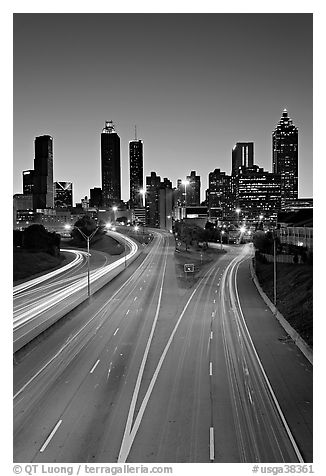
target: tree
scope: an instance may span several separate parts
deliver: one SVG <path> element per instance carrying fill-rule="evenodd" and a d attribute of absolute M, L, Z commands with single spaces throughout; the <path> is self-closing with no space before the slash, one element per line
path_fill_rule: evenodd
<path fill-rule="evenodd" d="M 97 226 L 95 220 L 93 219 L 89 216 L 85 215 L 76 221 L 76 222 L 73 229 L 71 234 L 74 240 L 79 241 L 83 241 L 84 239 L 81 234 L 78 230 L 77 227 L 87 236 L 90 236 Z"/>
<path fill-rule="evenodd" d="M 60 235 L 54 232 L 52 233 L 47 231 L 43 225 L 33 224 L 24 230 L 24 248 L 36 250 L 45 252 L 55 256 L 60 253 Z"/>

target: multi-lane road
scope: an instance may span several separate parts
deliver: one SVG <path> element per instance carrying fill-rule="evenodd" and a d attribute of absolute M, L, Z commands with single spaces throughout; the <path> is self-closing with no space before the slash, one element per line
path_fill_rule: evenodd
<path fill-rule="evenodd" d="M 247 269 L 251 247 L 229 247 L 227 253 L 216 255 L 216 259 L 201 268 L 194 279 L 186 281 L 175 260 L 174 241 L 169 233 L 159 232 L 141 257 L 88 301 L 82 304 L 65 318 L 60 326 L 38 343 L 14 368 L 14 462 L 300 462 L 312 460 L 311 408 L 312 378 L 311 366 L 292 346 L 281 341 L 282 331 L 257 294 Z M 280 361 L 286 357 L 289 380 L 300 380 L 302 387 L 289 388 Z"/>

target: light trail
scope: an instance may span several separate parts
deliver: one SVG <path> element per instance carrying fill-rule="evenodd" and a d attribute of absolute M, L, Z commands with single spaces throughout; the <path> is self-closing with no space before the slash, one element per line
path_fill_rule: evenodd
<path fill-rule="evenodd" d="M 32 309 L 22 310 L 19 309 L 14 311 L 14 331 L 36 318 L 41 314 L 51 309 L 63 301 L 75 295 L 79 292 L 87 288 L 87 283 L 84 276 L 76 282 L 56 292 L 52 293 L 51 297 L 47 296 L 40 298 L 37 303 L 33 304 Z M 129 237 L 124 236 L 123 238 L 128 244 L 130 248 L 130 252 L 114 262 L 99 269 L 93 270 L 90 275 L 90 283 L 93 284 L 100 279 L 106 276 L 111 272 L 132 258 L 138 252 L 138 245 L 132 241 Z"/>

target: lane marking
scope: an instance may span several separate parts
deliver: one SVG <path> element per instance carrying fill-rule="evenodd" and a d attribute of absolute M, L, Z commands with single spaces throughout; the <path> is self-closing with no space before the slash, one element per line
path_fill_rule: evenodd
<path fill-rule="evenodd" d="M 126 313 L 126 316 L 129 314 L 130 310 L 128 309 Z"/>
<path fill-rule="evenodd" d="M 58 429 L 62 422 L 62 420 L 59 420 L 55 427 L 53 429 L 49 436 L 43 445 L 40 450 L 40 452 L 43 452 L 46 448 L 50 442 L 54 435 Z"/>
<path fill-rule="evenodd" d="M 137 299 L 137 296 L 135 296 L 134 301 L 138 300 Z"/>
<path fill-rule="evenodd" d="M 216 303 L 216 300 L 214 298 L 213 303 Z"/>
<path fill-rule="evenodd" d="M 147 360 L 148 348 L 150 344 L 148 341 L 141 367 L 138 376 L 136 385 L 133 396 L 132 402 L 130 407 L 126 426 L 118 458 L 118 463 L 125 462 L 127 458 L 141 422 L 156 381 L 168 351 L 176 333 L 180 323 L 194 295 L 202 283 L 205 277 L 209 277 L 212 273 L 214 269 L 214 264 L 212 267 L 201 280 L 190 296 L 182 311 L 165 347 L 151 380 L 138 412 L 138 413 L 131 430 L 131 424 L 133 417 L 135 405 L 139 390 L 140 382 L 142 378 L 143 368 Z"/>
<path fill-rule="evenodd" d="M 215 457 L 214 450 L 214 428 L 212 427 L 210 427 L 210 461 L 214 461 Z"/>
<path fill-rule="evenodd" d="M 209 371 L 210 376 L 214 375 L 213 374 L 212 362 L 210 362 Z"/>
<path fill-rule="evenodd" d="M 119 328 L 117 328 L 113 335 L 115 336 L 119 330 Z"/>
<path fill-rule="evenodd" d="M 93 373 L 95 369 L 100 361 L 100 360 L 99 358 L 92 368 L 90 372 L 91 373 Z"/>
<path fill-rule="evenodd" d="M 213 318 L 215 314 L 215 313 L 213 310 L 212 315 Z"/>
<path fill-rule="evenodd" d="M 210 336 L 211 341 L 213 338 L 213 331 L 211 331 Z"/>

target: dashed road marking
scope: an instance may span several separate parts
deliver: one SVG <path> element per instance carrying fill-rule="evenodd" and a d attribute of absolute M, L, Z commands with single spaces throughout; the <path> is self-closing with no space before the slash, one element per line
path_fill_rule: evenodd
<path fill-rule="evenodd" d="M 119 330 L 119 328 L 117 328 L 113 335 L 115 336 Z"/>
<path fill-rule="evenodd" d="M 212 427 L 210 427 L 210 461 L 214 461 L 215 457 L 214 450 L 214 428 Z"/>
<path fill-rule="evenodd" d="M 214 375 L 213 374 L 212 362 L 210 362 L 209 371 L 210 376 Z"/>
<path fill-rule="evenodd" d="M 99 358 L 92 368 L 90 372 L 91 373 L 93 373 L 95 369 L 100 361 L 100 360 Z"/>
<path fill-rule="evenodd" d="M 59 420 L 55 427 L 53 429 L 49 436 L 43 445 L 40 450 L 40 452 L 43 452 L 46 448 L 50 442 L 54 435 L 58 429 L 62 422 L 62 420 Z"/>

